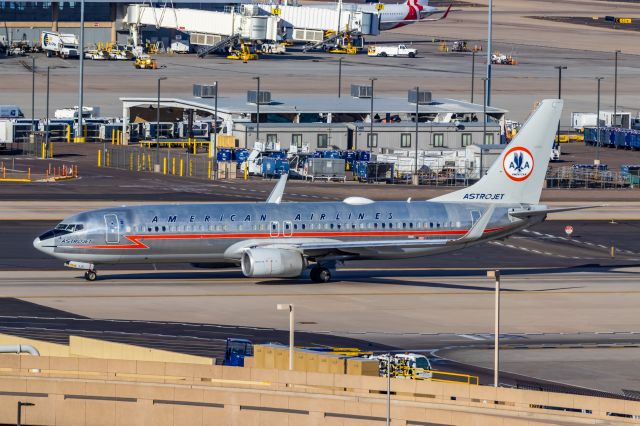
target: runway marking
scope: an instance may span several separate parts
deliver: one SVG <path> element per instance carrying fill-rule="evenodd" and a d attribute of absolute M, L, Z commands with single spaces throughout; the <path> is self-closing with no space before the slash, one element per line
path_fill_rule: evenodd
<path fill-rule="evenodd" d="M 459 337 L 462 337 L 473 340 L 481 341 L 488 340 L 483 337 L 475 335 L 463 334 L 458 334 Z"/>

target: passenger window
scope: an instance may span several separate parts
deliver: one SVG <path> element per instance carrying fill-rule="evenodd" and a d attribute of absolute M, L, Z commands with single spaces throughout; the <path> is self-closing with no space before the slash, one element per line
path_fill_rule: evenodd
<path fill-rule="evenodd" d="M 430 222 L 429 225 L 430 228 L 433 228 L 433 222 Z"/>
<path fill-rule="evenodd" d="M 390 229 L 393 228 L 393 224 L 391 223 L 389 223 L 389 227 Z"/>
<path fill-rule="evenodd" d="M 301 225 L 302 230 L 303 228 L 303 231 L 306 227 L 304 223 Z"/>
<path fill-rule="evenodd" d="M 147 228 L 147 229 L 149 233 L 152 232 L 152 228 L 150 227 Z"/>
<path fill-rule="evenodd" d="M 385 229 L 385 223 L 384 222 L 381 224 L 383 229 L 384 227 Z"/>
<path fill-rule="evenodd" d="M 162 226 L 162 231 L 165 232 L 166 232 L 166 227 L 164 226 Z"/>
<path fill-rule="evenodd" d="M 378 223 L 374 223 L 374 228 L 378 229 L 376 228 L 378 228 Z"/>
<path fill-rule="evenodd" d="M 293 227 L 294 230 L 297 230 L 298 229 L 298 225 L 296 224 L 294 224 Z"/>
<path fill-rule="evenodd" d="M 412 229 L 413 228 L 413 224 L 411 221 L 409 224 L 409 228 Z"/>

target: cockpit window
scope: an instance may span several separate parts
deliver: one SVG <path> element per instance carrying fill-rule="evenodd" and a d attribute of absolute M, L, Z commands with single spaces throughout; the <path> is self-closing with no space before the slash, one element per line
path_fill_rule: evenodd
<path fill-rule="evenodd" d="M 79 231 L 83 229 L 84 228 L 82 224 L 69 224 L 59 223 L 55 228 L 55 230 L 58 230 L 67 231 L 67 233 Z"/>
<path fill-rule="evenodd" d="M 57 237 L 71 233 L 72 232 L 65 229 L 57 229 L 59 228 L 45 232 L 44 234 L 40 235 L 39 239 L 43 241 L 52 238 Z"/>

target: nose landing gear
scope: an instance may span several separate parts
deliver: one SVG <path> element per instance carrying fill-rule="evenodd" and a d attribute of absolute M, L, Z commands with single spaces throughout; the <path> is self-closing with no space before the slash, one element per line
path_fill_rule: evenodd
<path fill-rule="evenodd" d="M 94 270 L 89 270 L 85 272 L 84 275 L 85 280 L 90 281 L 95 281 L 97 278 L 97 272 Z"/>

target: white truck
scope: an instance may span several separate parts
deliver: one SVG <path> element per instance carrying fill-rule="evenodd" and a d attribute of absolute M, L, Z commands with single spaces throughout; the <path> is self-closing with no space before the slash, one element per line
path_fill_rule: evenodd
<path fill-rule="evenodd" d="M 79 58 L 79 45 L 77 36 L 74 34 L 64 34 L 48 31 L 41 31 L 40 42 L 42 48 L 48 57 L 54 56 L 58 56 L 65 59 L 74 58 Z"/>
<path fill-rule="evenodd" d="M 406 56 L 412 58 L 416 57 L 417 53 L 416 49 L 408 47 L 404 44 L 400 44 L 396 46 L 374 45 L 369 46 L 368 51 L 368 56 L 377 56 L 381 57 L 394 56 Z"/>

